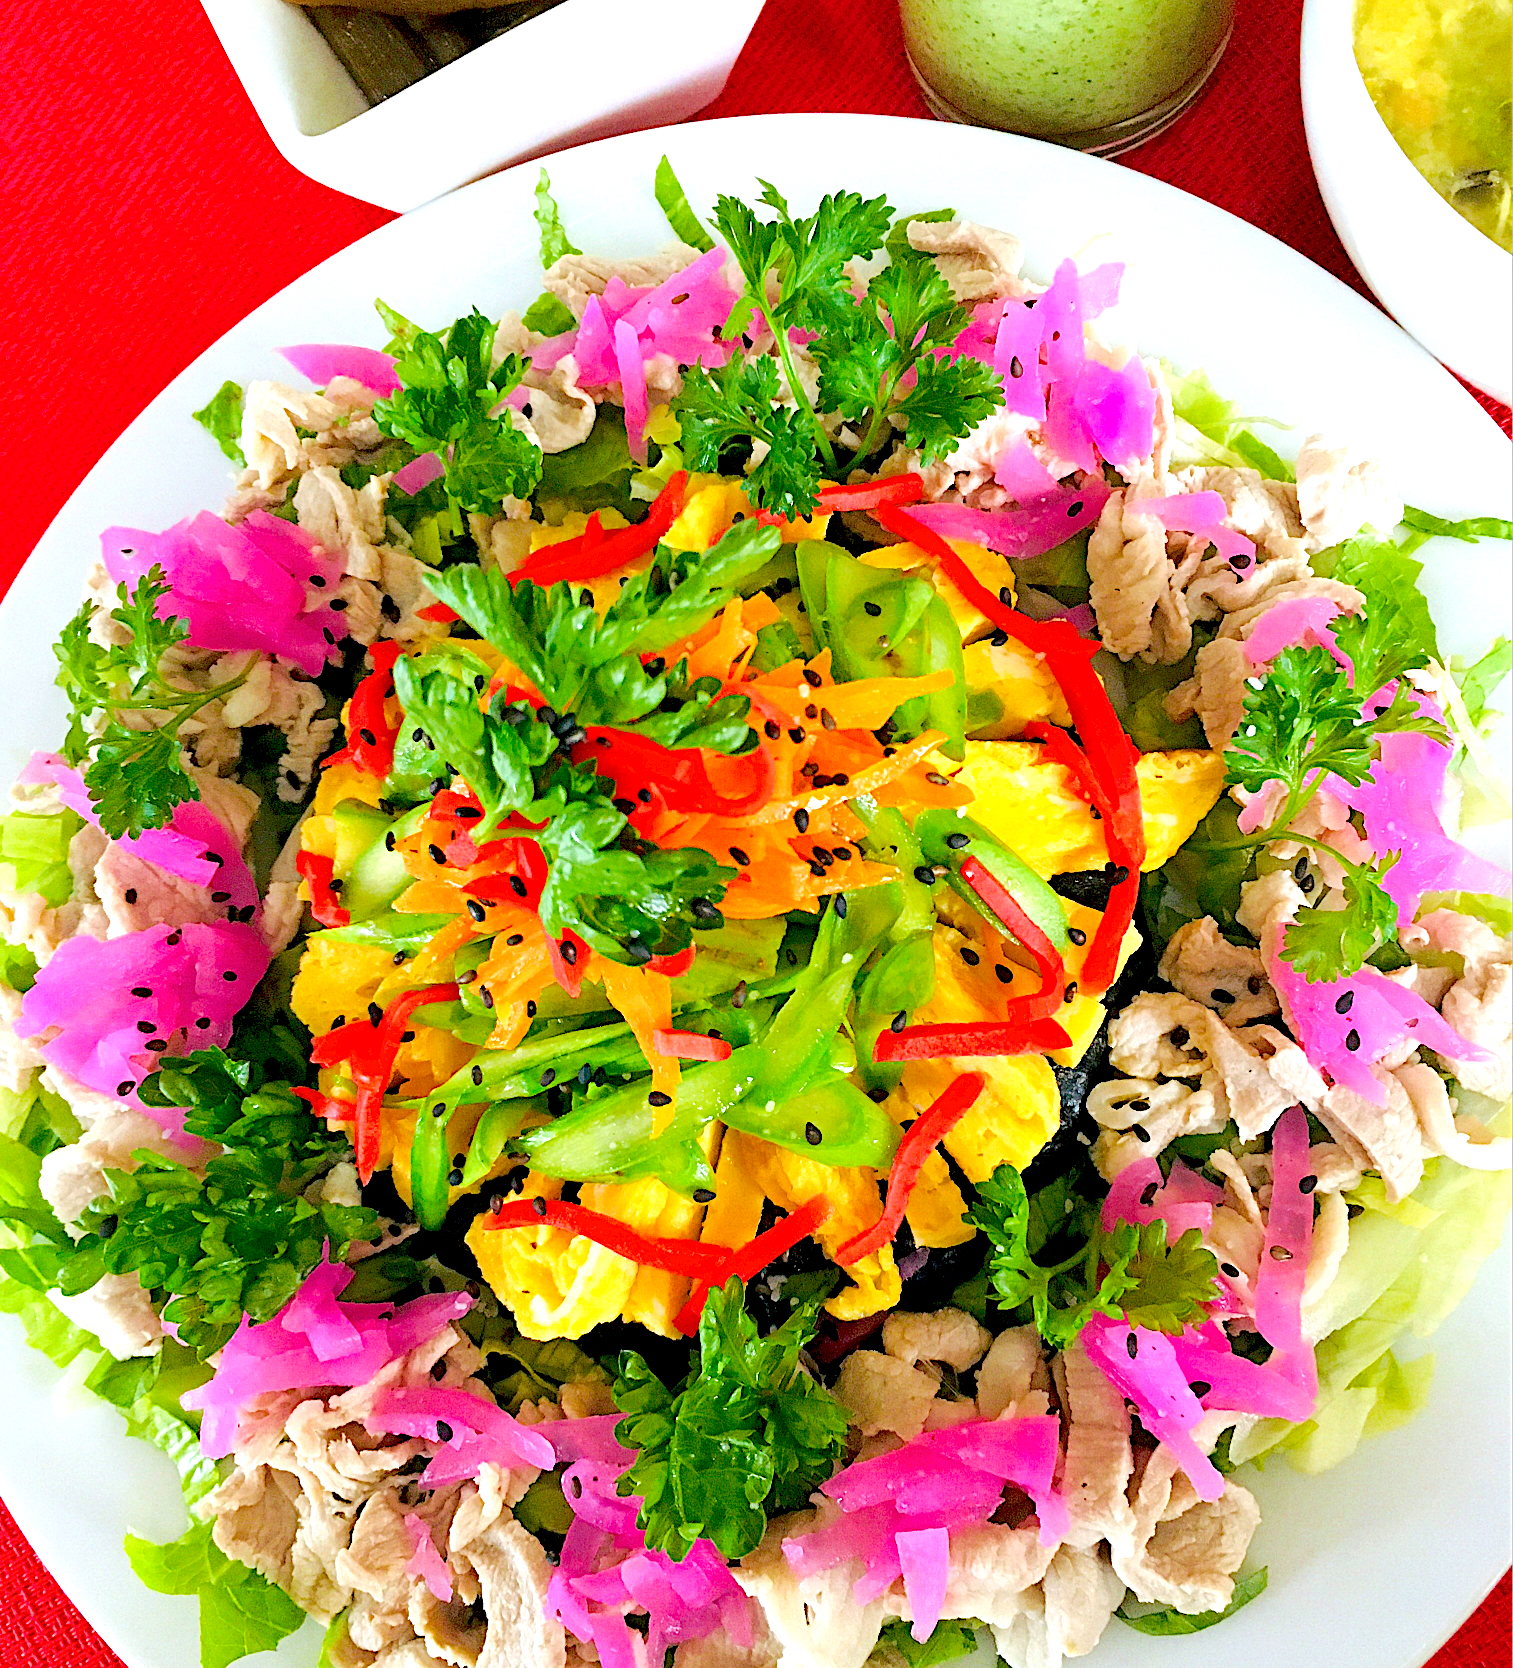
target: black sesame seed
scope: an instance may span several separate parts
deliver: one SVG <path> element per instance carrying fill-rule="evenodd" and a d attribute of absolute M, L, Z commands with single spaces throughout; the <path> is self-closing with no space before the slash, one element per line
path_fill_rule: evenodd
<path fill-rule="evenodd" d="M 815 1146 L 819 1145 L 824 1137 L 820 1128 L 812 1122 L 807 1122 L 805 1128 L 805 1137 L 808 1144 Z"/>
<path fill-rule="evenodd" d="M 125 902 L 129 905 L 134 905 L 137 901 L 138 894 L 136 888 L 127 888 L 123 894 Z"/>
<path fill-rule="evenodd" d="M 1347 1033 L 1345 1040 L 1345 1047 L 1352 1052 L 1358 1051 L 1361 1045 L 1361 1039 L 1359 1031 L 1353 1028 Z"/>
<path fill-rule="evenodd" d="M 706 1188 L 695 1188 L 691 1196 L 695 1203 L 706 1205 L 714 1200 L 716 1196 L 714 1191 Z"/>
<path fill-rule="evenodd" d="M 1130 1126 L 1130 1131 L 1141 1143 L 1147 1143 L 1152 1139 L 1149 1132 L 1141 1123 L 1135 1123 Z"/>
<path fill-rule="evenodd" d="M 1004 964 L 995 964 L 994 971 L 999 982 L 1006 985 L 1011 984 L 1013 977 L 1013 970 Z"/>
<path fill-rule="evenodd" d="M 477 899 L 469 898 L 466 903 L 467 912 L 475 922 L 481 923 L 485 920 L 487 912 L 484 904 Z"/>
<path fill-rule="evenodd" d="M 800 727 L 790 727 L 787 733 L 790 740 L 796 744 L 801 743 L 805 740 L 806 732 Z"/>
<path fill-rule="evenodd" d="M 907 1022 L 907 1011 L 901 1009 L 890 1023 L 890 1030 L 895 1034 L 903 1032 Z"/>
<path fill-rule="evenodd" d="M 980 963 L 980 955 L 974 950 L 968 947 L 961 947 L 959 953 L 962 959 L 967 965 L 975 967 Z"/>
<path fill-rule="evenodd" d="M 1235 999 L 1233 993 L 1225 989 L 1216 988 L 1211 991 L 1211 1000 L 1220 1004 L 1232 1004 Z"/>
<path fill-rule="evenodd" d="M 1138 1338 L 1132 1330 L 1126 1340 L 1126 1348 L 1128 1356 L 1132 1360 L 1137 1358 L 1139 1349 Z"/>
<path fill-rule="evenodd" d="M 475 1065 L 470 1074 L 471 1080 L 474 1086 L 481 1086 L 483 1082 L 483 1072 L 481 1066 Z"/>
<path fill-rule="evenodd" d="M 1317 1188 L 1319 1178 L 1312 1174 L 1308 1174 L 1299 1179 L 1299 1191 L 1305 1195 L 1310 1194 Z"/>
<path fill-rule="evenodd" d="M 939 772 L 931 771 L 926 774 L 926 780 L 936 786 L 944 787 L 949 785 L 949 779 Z M 838 782 L 844 779 L 837 777 Z"/>
<path fill-rule="evenodd" d="M 846 898 L 844 894 L 836 894 L 834 898 L 834 909 L 837 916 L 844 919 L 848 910 L 848 906 Z"/>
<path fill-rule="evenodd" d="M 671 1104 L 671 1096 L 659 1090 L 652 1090 L 648 1096 L 648 1104 L 659 1108 Z"/>
<path fill-rule="evenodd" d="M 1075 927 L 1068 927 L 1068 938 L 1072 944 L 1080 947 L 1086 943 L 1087 937 L 1085 930 Z"/>
<path fill-rule="evenodd" d="M 1354 998 L 1354 991 L 1347 989 L 1337 1000 L 1335 1004 L 1335 1011 L 1342 1016 L 1346 1014 L 1352 1009 Z"/>
<path fill-rule="evenodd" d="M 738 865 L 744 868 L 750 865 L 751 860 L 748 854 L 740 848 L 731 845 L 728 849 L 731 857 Z"/>
<path fill-rule="evenodd" d="M 133 987 L 131 990 L 131 996 L 141 999 L 146 999 L 151 997 L 153 993 L 151 987 Z"/>
<path fill-rule="evenodd" d="M 130 1080 L 125 1080 L 118 1083 L 116 1092 L 118 1096 L 125 1096 L 131 1094 L 135 1087 L 134 1083 Z"/>
<path fill-rule="evenodd" d="M 574 966 L 578 958 L 577 948 L 569 939 L 561 942 L 560 950 L 563 960 L 570 966 Z"/>
<path fill-rule="evenodd" d="M 1189 1384 L 1189 1388 L 1193 1395 L 1199 1399 L 1211 1393 L 1212 1385 L 1205 1381 L 1195 1381 Z"/>
<path fill-rule="evenodd" d="M 933 886 L 936 879 L 933 868 L 927 865 L 921 865 L 914 868 L 913 873 L 917 881 L 924 885 Z"/>
<path fill-rule="evenodd" d="M 495 999 L 491 991 L 484 985 L 479 992 L 479 1000 L 486 1010 L 492 1010 L 495 1006 Z"/>
<path fill-rule="evenodd" d="M 528 894 L 528 888 L 523 878 L 518 875 L 510 875 L 509 882 L 511 889 L 517 897 L 524 899 Z"/>
<path fill-rule="evenodd" d="M 1231 1278 L 1240 1278 L 1240 1271 L 1236 1265 L 1228 1262 L 1223 1262 L 1220 1266 L 1222 1273 Z"/>
<path fill-rule="evenodd" d="M 1000 603 L 1008 607 L 1012 607 L 1015 599 L 1011 588 L 1006 586 L 1001 588 L 998 594 Z"/>
<path fill-rule="evenodd" d="M 1154 1203 L 1159 1189 L 1159 1184 L 1153 1181 L 1143 1190 L 1140 1196 L 1141 1206 L 1148 1207 Z"/>
<path fill-rule="evenodd" d="M 1270 1247 L 1269 1254 L 1273 1260 L 1280 1262 L 1287 1262 L 1292 1260 L 1293 1254 L 1289 1249 L 1281 1245 L 1274 1245 Z"/>
<path fill-rule="evenodd" d="M 959 850 L 965 847 L 969 842 L 969 836 L 959 831 L 947 835 L 944 842 L 950 849 Z"/>
<path fill-rule="evenodd" d="M 433 861 L 439 864 L 445 863 L 446 859 L 445 853 L 439 845 L 432 843 L 428 845 L 428 852 Z"/>
<path fill-rule="evenodd" d="M 806 809 L 800 808 L 793 813 L 793 821 L 799 833 L 803 833 L 807 831 L 810 821 L 810 814 Z"/>
<path fill-rule="evenodd" d="M 532 1201 L 532 1209 L 538 1216 L 544 1218 L 547 1214 L 547 1201 L 543 1198 L 538 1197 Z"/>
<path fill-rule="evenodd" d="M 805 681 L 813 688 L 817 688 L 821 687 L 823 681 L 820 675 L 812 669 L 806 668 L 803 674 Z"/>
<path fill-rule="evenodd" d="M 157 1027 L 153 1022 L 144 1020 L 139 1020 L 136 1024 L 138 1031 L 146 1034 L 150 1034 L 156 1031 Z"/>
<path fill-rule="evenodd" d="M 1023 376 L 1024 372 L 1024 368 L 1021 359 L 1016 355 L 1011 358 L 1009 368 L 1010 376 L 1017 379 Z"/>
<path fill-rule="evenodd" d="M 383 1009 L 374 1001 L 370 1001 L 367 1010 L 370 1023 L 376 1027 L 381 1024 L 383 1017 Z"/>
<path fill-rule="evenodd" d="M 551 1086 L 556 1079 L 556 1069 L 548 1067 L 542 1072 L 539 1081 L 541 1087 L 545 1088 Z"/>
<path fill-rule="evenodd" d="M 881 615 L 882 611 L 880 604 L 869 601 L 865 601 L 863 605 L 866 613 L 871 616 L 876 617 Z"/>

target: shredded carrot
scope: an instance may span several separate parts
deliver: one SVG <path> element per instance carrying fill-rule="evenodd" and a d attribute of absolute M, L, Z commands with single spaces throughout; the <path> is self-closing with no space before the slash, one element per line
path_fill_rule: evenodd
<path fill-rule="evenodd" d="M 597 971 L 608 999 L 629 1025 L 651 1068 L 652 1088 L 675 1098 L 680 1080 L 679 1060 L 657 1052 L 654 1039 L 658 1031 L 670 1027 L 672 1015 L 671 979 L 648 968 L 623 966 L 598 957 Z M 669 1105 L 654 1111 L 654 1133 L 659 1133 L 671 1116 L 673 1108 Z"/>

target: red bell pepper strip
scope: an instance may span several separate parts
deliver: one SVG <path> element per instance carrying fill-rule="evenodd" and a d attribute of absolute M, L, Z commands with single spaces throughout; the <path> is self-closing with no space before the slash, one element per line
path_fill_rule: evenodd
<path fill-rule="evenodd" d="M 874 1048 L 875 1062 L 890 1062 L 947 1057 L 998 1057 L 1028 1053 L 1043 1053 L 1071 1047 L 1071 1037 L 1055 1019 L 1045 1018 L 1022 1024 L 995 1021 L 928 1024 L 881 1032 Z"/>
<path fill-rule="evenodd" d="M 828 1218 L 833 1208 L 829 1199 L 818 1194 L 742 1247 L 731 1249 L 721 1248 L 722 1265 L 713 1277 L 699 1282 L 674 1321 L 675 1329 L 687 1337 L 696 1332 L 707 1296 L 714 1285 L 722 1285 L 732 1277 L 747 1281 L 810 1235 Z"/>
<path fill-rule="evenodd" d="M 643 1236 L 614 1217 L 565 1201 L 538 1199 L 507 1202 L 496 1200 L 482 1220 L 487 1230 L 539 1227 L 542 1223 L 566 1229 L 640 1265 L 696 1278 L 718 1275 L 730 1255 L 726 1249 L 689 1239 Z"/>
<path fill-rule="evenodd" d="M 904 1133 L 891 1167 L 884 1210 L 878 1221 L 839 1247 L 834 1258 L 842 1266 L 854 1264 L 892 1240 L 904 1218 L 908 1202 L 928 1156 L 974 1104 L 986 1083 L 981 1073 L 969 1072 L 958 1077 Z"/>
<path fill-rule="evenodd" d="M 884 505 L 875 511 L 878 521 L 932 556 L 962 597 L 998 627 L 1045 660 L 1060 687 L 1081 742 L 1086 768 L 1081 775 L 1105 818 L 1105 838 L 1113 862 L 1127 871 L 1125 879 L 1116 884 L 1082 968 L 1082 984 L 1092 994 L 1106 989 L 1116 975 L 1119 950 L 1137 903 L 1139 871 L 1146 852 L 1139 783 L 1134 769 L 1138 754 L 1120 723 L 1101 681 L 1090 663 L 1099 645 L 1081 637 L 1065 620 L 1032 621 L 981 585 L 945 539 L 900 508 Z"/>
<path fill-rule="evenodd" d="M 367 1183 L 376 1167 L 380 1149 L 382 1100 L 394 1071 L 394 1064 L 410 1015 L 421 1006 L 458 999 L 459 987 L 453 982 L 406 991 L 393 1000 L 376 1026 L 371 1019 L 342 1026 L 317 1039 L 312 1048 L 312 1058 L 317 1065 L 328 1066 L 344 1060 L 359 1091 L 354 1110 L 354 1144 L 360 1181 Z"/>
<path fill-rule="evenodd" d="M 416 611 L 416 617 L 434 623 L 455 623 L 461 618 L 449 606 L 442 603 L 436 603 Z"/>
<path fill-rule="evenodd" d="M 604 534 L 596 527 L 577 538 L 545 546 L 528 556 L 509 576 L 512 585 L 526 579 L 544 588 L 562 580 L 577 584 L 601 576 L 653 551 L 681 512 L 688 481 L 686 470 L 675 473 L 652 505 L 647 516 L 636 525 Z"/>
<path fill-rule="evenodd" d="M 293 1093 L 310 1104 L 312 1115 L 321 1117 L 330 1122 L 351 1122 L 355 1115 L 355 1102 L 302 1087 L 294 1087 Z"/>
<path fill-rule="evenodd" d="M 390 640 L 371 644 L 368 654 L 374 670 L 359 682 L 349 703 L 347 719 L 348 744 L 325 761 L 325 768 L 340 762 L 350 762 L 365 773 L 382 779 L 390 775 L 399 727 L 386 720 L 384 702 L 394 690 L 393 666 L 405 651 L 400 643 Z"/>
<path fill-rule="evenodd" d="M 311 895 L 310 904 L 311 912 L 321 926 L 331 928 L 344 927 L 350 924 L 350 912 L 340 904 L 333 876 L 334 865 L 332 857 L 302 850 L 295 857 L 296 873 L 308 883 Z"/>
<path fill-rule="evenodd" d="M 560 941 L 548 933 L 545 940 L 549 959 L 554 976 L 560 987 L 572 998 L 576 998 L 580 993 L 589 953 L 588 945 L 570 929 L 566 929 Z"/>
<path fill-rule="evenodd" d="M 729 819 L 747 816 L 766 805 L 772 796 L 776 771 L 769 753 L 761 745 L 737 757 L 751 763 L 750 783 L 742 793 L 722 794 L 710 777 L 702 748 L 670 749 L 634 732 L 595 725 L 586 731 L 586 739 L 573 748 L 570 755 L 575 764 L 592 763 L 598 772 L 612 781 L 618 793 L 622 782 L 658 795 L 667 810 L 687 814 L 716 816 Z"/>
<path fill-rule="evenodd" d="M 680 977 L 687 973 L 693 965 L 698 946 L 691 944 L 681 951 L 668 955 L 654 956 L 645 964 L 648 970 L 662 974 L 670 978 Z"/>
<path fill-rule="evenodd" d="M 900 506 L 916 503 L 925 495 L 923 477 L 914 471 L 868 482 L 829 485 L 820 489 L 817 496 L 819 510 L 840 512 L 874 510 L 882 506 Z"/>
<path fill-rule="evenodd" d="M 1003 1016 L 1004 1022 L 1021 1025 L 1049 1017 L 1061 1006 L 1065 987 L 1065 969 L 1062 957 L 1054 944 L 1026 913 L 1012 895 L 974 856 L 961 864 L 961 877 L 986 907 L 1035 960 L 1042 982 L 1037 992 L 1008 1000 Z"/>
<path fill-rule="evenodd" d="M 1038 724 L 1027 725 L 1027 733 L 1044 742 L 1048 752 L 1072 774 L 1076 784 L 1104 823 L 1106 844 L 1115 870 L 1123 869 L 1123 878 L 1117 879 L 1084 961 L 1081 981 L 1092 992 L 1105 990 L 1117 975 L 1119 952 L 1138 901 L 1141 865 L 1146 854 L 1143 817 L 1132 833 L 1120 803 L 1111 801 L 1085 753 L 1060 727 Z"/>
<path fill-rule="evenodd" d="M 658 1054 L 665 1057 L 705 1062 L 729 1059 L 732 1052 L 731 1044 L 723 1039 L 707 1034 L 680 1030 L 658 1029 L 653 1031 L 653 1047 Z"/>

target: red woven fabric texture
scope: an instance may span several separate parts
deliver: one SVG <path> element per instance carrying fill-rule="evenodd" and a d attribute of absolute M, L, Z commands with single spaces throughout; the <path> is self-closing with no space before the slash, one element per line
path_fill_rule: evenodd
<path fill-rule="evenodd" d="M 390 217 L 305 179 L 280 159 L 258 123 L 195 0 L 159 0 L 151 7 L 121 7 L 117 0 L 12 0 L 0 28 L 0 435 L 4 436 L 8 511 L 0 558 L 1 590 L 69 493 L 123 427 L 165 382 L 246 312 L 321 259 Z M 1362 290 L 1328 221 L 1308 163 L 1299 110 L 1296 56 L 1301 0 L 1243 0 L 1235 38 L 1210 90 L 1171 131 L 1123 159 L 1261 226 Z M 727 89 L 707 116 L 806 109 L 926 116 L 904 60 L 892 0 L 770 0 Z M 0 1506 L 0 1663 L 18 1668 L 118 1668 L 117 1659 L 80 1619 Z M 1431 1668 L 1505 1668 L 1510 1656 L 1508 1578 L 1435 1660 Z M 1507 429 L 1508 412 L 1489 406 Z"/>

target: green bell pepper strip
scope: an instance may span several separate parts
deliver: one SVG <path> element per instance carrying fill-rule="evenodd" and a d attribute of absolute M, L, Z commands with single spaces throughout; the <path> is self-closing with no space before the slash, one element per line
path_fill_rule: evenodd
<path fill-rule="evenodd" d="M 417 950 L 427 944 L 434 935 L 452 922 L 454 916 L 435 914 L 414 914 L 392 911 L 386 911 L 346 926 L 310 934 L 306 944 L 312 944 L 318 939 L 366 945 L 387 950 Z"/>
<path fill-rule="evenodd" d="M 1064 907 L 1058 894 L 1017 855 L 979 824 L 951 809 L 938 809 L 921 812 L 915 819 L 914 830 L 926 863 L 946 869 L 945 879 L 955 892 L 980 912 L 987 913 L 979 896 L 961 879 L 961 865 L 974 856 L 1013 897 L 1030 919 L 1062 951 L 1069 945 Z M 1012 928 L 990 916 L 1001 929 L 1012 936 Z"/>
<path fill-rule="evenodd" d="M 696 1142 L 699 1129 L 714 1119 L 800 1152 L 813 1152 L 806 1124 L 820 1128 L 825 1162 L 839 1166 L 868 1162 L 886 1144 L 885 1116 L 863 1095 L 845 1096 L 826 1081 L 822 1123 L 808 1113 L 801 1091 L 819 1073 L 831 1071 L 830 1050 L 846 1016 L 854 986 L 871 952 L 897 917 L 902 889 L 888 883 L 846 895 L 845 914 L 831 908 L 821 923 L 808 966 L 793 979 L 791 995 L 759 1041 L 736 1046 L 728 1059 L 697 1066 L 683 1073 L 673 1118 L 661 1135 L 652 1136 L 654 1116 L 644 1081 L 592 1098 L 550 1125 L 528 1132 L 517 1144 L 537 1170 L 569 1180 L 628 1180 L 655 1174 L 676 1191 L 708 1183 L 689 1180 L 709 1171 Z"/>
<path fill-rule="evenodd" d="M 796 547 L 801 592 L 820 647 L 830 647 L 835 677 L 847 681 L 866 678 L 923 676 L 945 668 L 953 674 L 947 688 L 905 702 L 892 717 L 899 735 L 913 735 L 929 727 L 941 730 L 947 738 L 941 749 L 957 759 L 963 757 L 966 714 L 965 676 L 960 634 L 946 601 L 927 580 L 889 569 L 873 568 L 828 542 L 808 541 Z"/>
<path fill-rule="evenodd" d="M 892 946 L 867 974 L 858 991 L 854 1020 L 861 1078 L 869 1089 L 894 1090 L 902 1078 L 902 1063 L 878 1061 L 875 1057 L 877 1039 L 896 1024 L 901 1013 L 907 1017 L 930 1000 L 935 988 L 935 958 L 931 933 L 920 933 Z"/>
<path fill-rule="evenodd" d="M 476 1127 L 466 1155 L 461 1185 L 465 1188 L 475 1185 L 491 1170 L 511 1140 L 520 1134 L 527 1120 L 545 1107 L 544 1099 L 494 1103 L 485 1110 Z"/>

